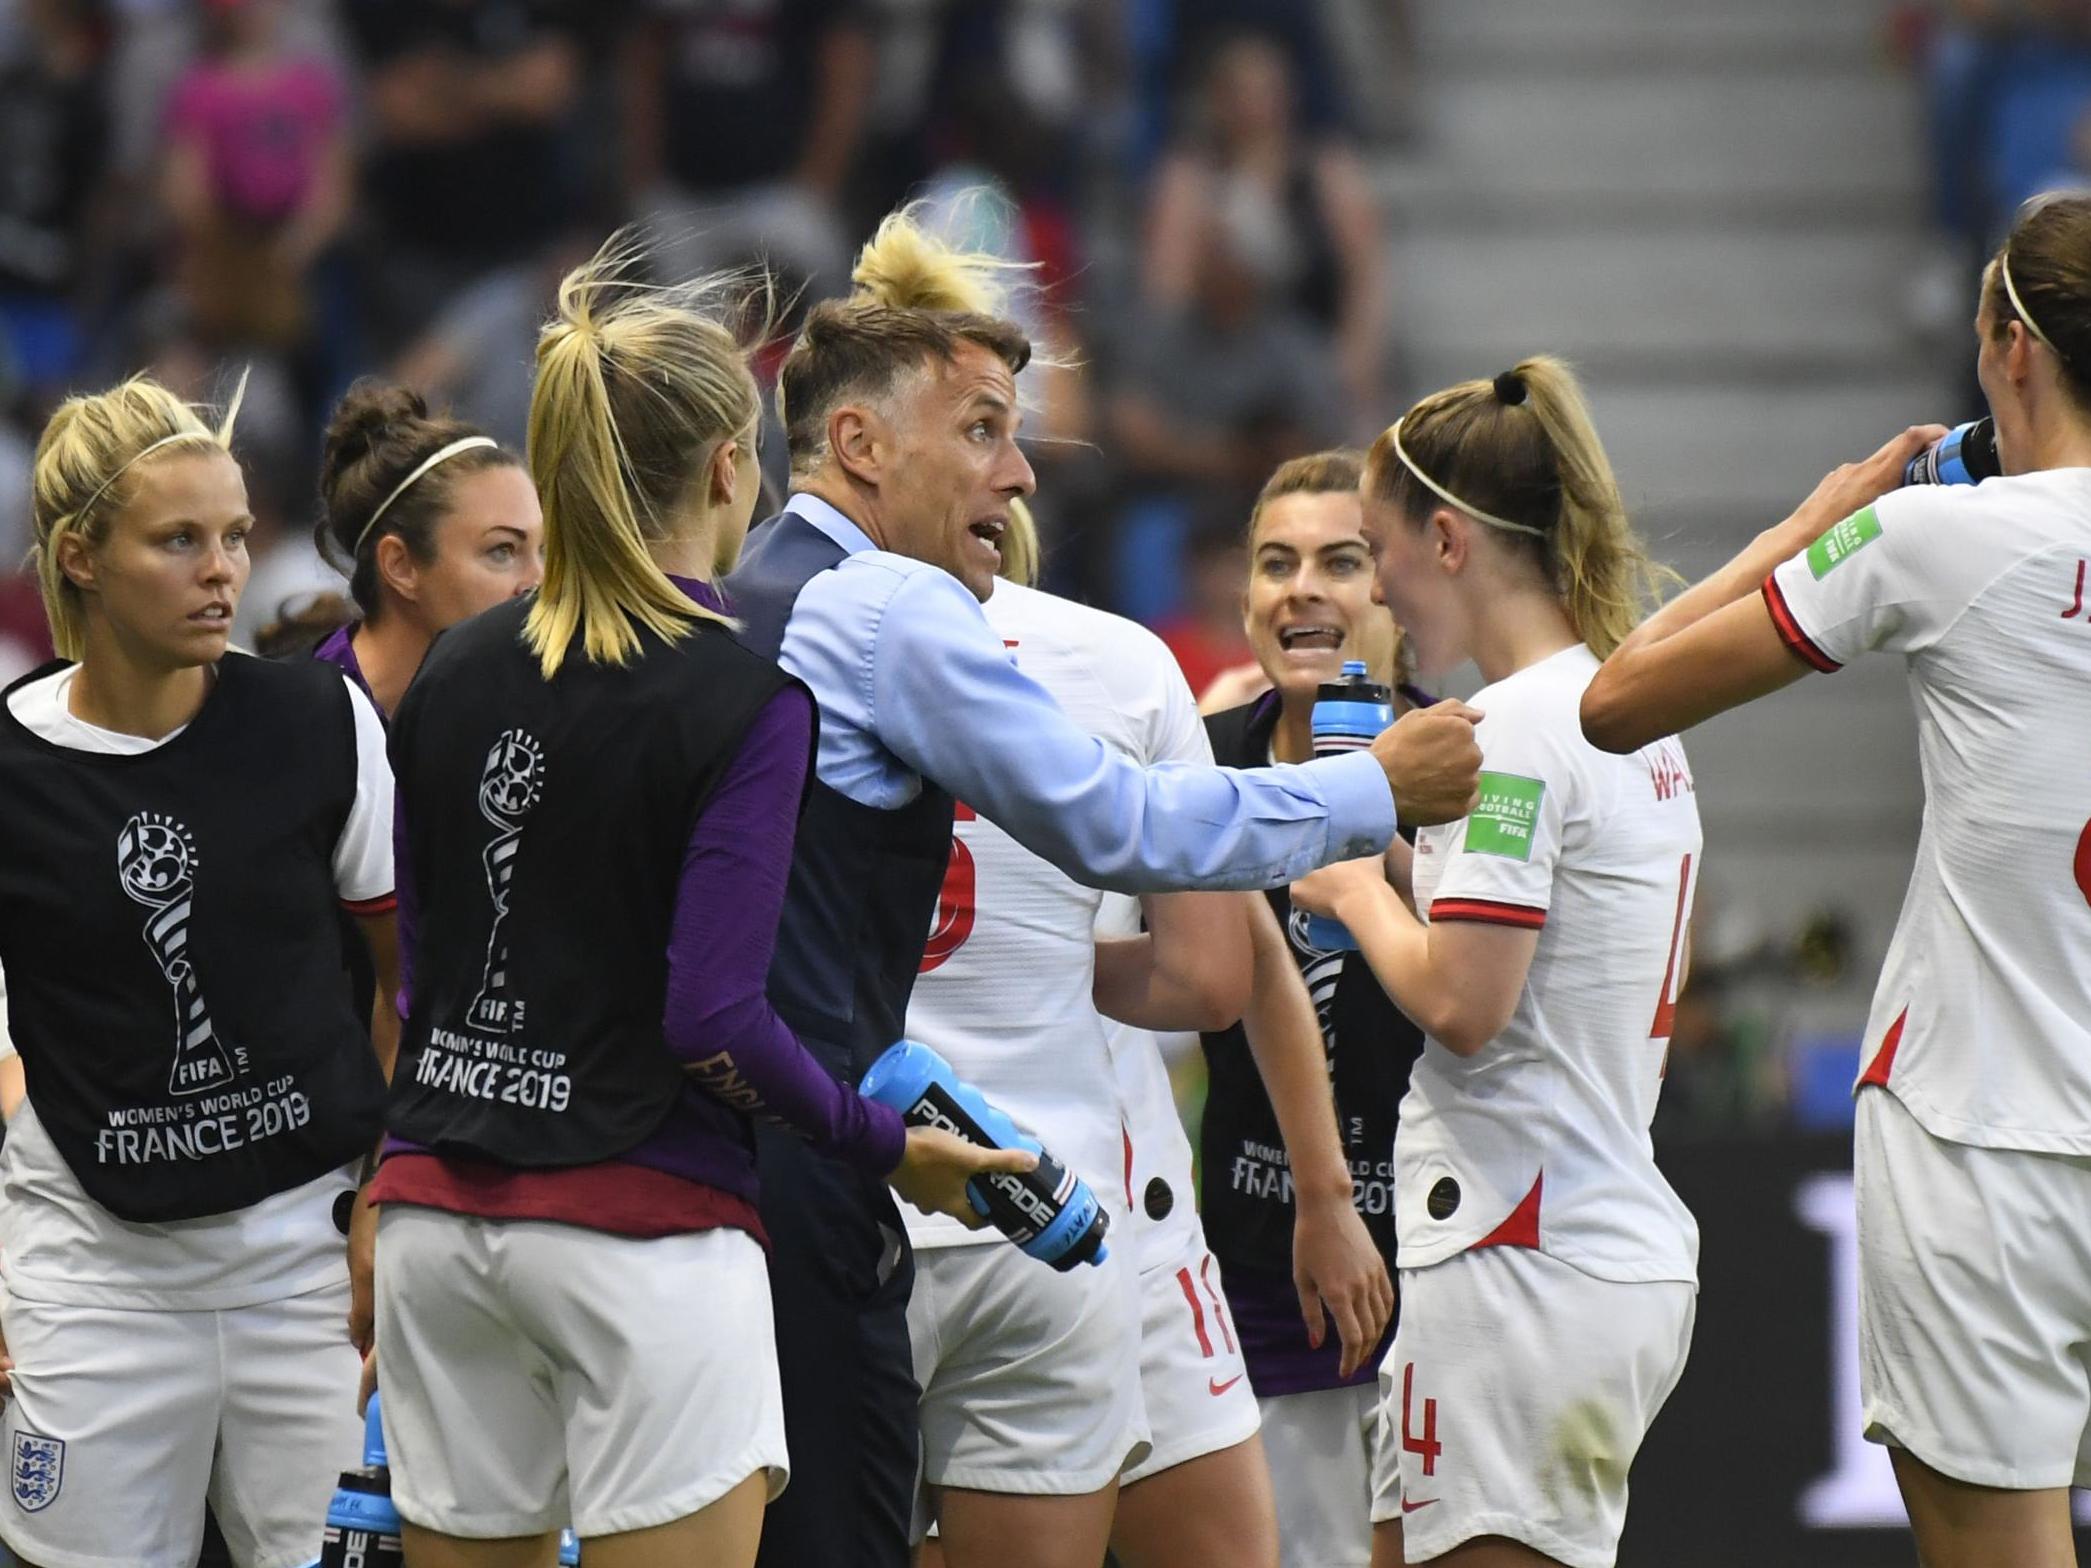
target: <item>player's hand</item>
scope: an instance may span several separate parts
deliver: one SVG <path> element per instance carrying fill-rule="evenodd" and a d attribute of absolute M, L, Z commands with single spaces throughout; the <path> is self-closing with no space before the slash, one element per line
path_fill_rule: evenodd
<path fill-rule="evenodd" d="M 1294 1279 L 1310 1345 L 1318 1350 L 1325 1338 L 1327 1321 L 1334 1320 L 1342 1348 L 1339 1376 L 1349 1378 L 1378 1347 L 1394 1308 L 1394 1288 L 1381 1257 L 1347 1193 L 1301 1198 L 1297 1204 L 1294 1235 Z"/>
<path fill-rule="evenodd" d="M 368 1201 L 368 1186 L 358 1190 L 351 1212 L 347 1249 L 351 1288 L 348 1330 L 350 1341 L 359 1353 L 369 1353 L 374 1337 L 374 1275 L 377 1211 Z"/>
<path fill-rule="evenodd" d="M 1930 424 L 1910 427 L 1891 439 L 1868 458 L 1831 470 L 1793 515 L 1801 537 L 1797 549 L 1811 543 L 1826 530 L 1902 485 L 1906 464 L 1920 452 L 1949 433 L 1944 425 Z"/>
<path fill-rule="evenodd" d="M 1482 759 L 1472 728 L 1483 715 L 1462 703 L 1448 700 L 1405 714 L 1374 740 L 1371 750 L 1384 769 L 1393 792 L 1400 822 L 1414 826 L 1427 826 L 1456 820 L 1468 814 L 1478 801 L 1478 774 Z"/>
<path fill-rule="evenodd" d="M 356 1409 L 359 1416 L 366 1415 L 369 1402 L 377 1388 L 377 1359 L 374 1343 L 364 1354 L 356 1400 Z"/>
<path fill-rule="evenodd" d="M 11 1357 L 7 1352 L 4 1334 L 0 1334 L 0 1402 L 12 1395 L 11 1373 L 15 1367 Z"/>
<path fill-rule="evenodd" d="M 1036 1156 L 1022 1149 L 990 1149 L 972 1143 L 940 1128 L 909 1127 L 902 1160 L 887 1179 L 897 1193 L 922 1210 L 949 1215 L 974 1230 L 988 1223 L 972 1206 L 965 1185 L 972 1176 L 995 1171 L 1026 1172 L 1036 1167 Z"/>
<path fill-rule="evenodd" d="M 1313 915 L 1341 920 L 1347 908 L 1354 907 L 1359 900 L 1383 895 L 1388 889 L 1385 857 L 1376 855 L 1348 861 L 1337 862 L 1310 873 L 1291 884 L 1289 895 L 1293 906 Z"/>

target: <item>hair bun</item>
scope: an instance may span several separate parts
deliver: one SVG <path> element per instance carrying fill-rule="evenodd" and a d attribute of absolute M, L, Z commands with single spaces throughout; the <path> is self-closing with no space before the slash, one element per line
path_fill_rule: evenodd
<path fill-rule="evenodd" d="M 401 426 L 427 420 L 428 410 L 424 398 L 412 388 L 367 376 L 352 384 L 337 406 L 325 429 L 321 465 L 321 489 L 330 491 L 348 467 L 373 453 L 389 434 Z"/>
<path fill-rule="evenodd" d="M 1492 385 L 1495 396 L 1499 402 L 1507 406 L 1523 405 L 1526 401 L 1529 389 L 1525 378 L 1518 370 L 1512 369 L 1501 373 L 1494 377 Z"/>

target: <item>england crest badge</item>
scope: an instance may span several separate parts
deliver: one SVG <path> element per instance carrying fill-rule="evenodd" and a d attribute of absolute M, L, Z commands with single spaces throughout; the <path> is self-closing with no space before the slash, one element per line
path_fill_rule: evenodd
<path fill-rule="evenodd" d="M 65 1450 L 65 1441 L 17 1430 L 13 1435 L 11 1466 L 12 1493 L 17 1504 L 24 1512 L 37 1512 L 49 1506 L 58 1496 L 62 1485 Z"/>

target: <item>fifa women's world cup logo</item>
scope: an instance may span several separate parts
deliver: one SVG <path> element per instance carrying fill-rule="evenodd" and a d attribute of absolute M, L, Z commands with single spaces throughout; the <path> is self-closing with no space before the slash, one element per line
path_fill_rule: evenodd
<path fill-rule="evenodd" d="M 504 931 L 514 864 L 525 820 L 542 794 L 544 761 L 540 744 L 524 730 L 510 729 L 497 738 L 486 759 L 477 795 L 481 814 L 497 831 L 482 853 L 494 915 L 481 987 L 466 1015 L 469 1025 L 486 1032 L 507 1033 L 513 1022 L 512 1005 L 507 995 L 508 951 Z"/>
<path fill-rule="evenodd" d="M 162 813 L 142 812 L 132 816 L 118 836 L 118 872 L 125 894 L 148 909 L 142 936 L 174 993 L 177 1029 L 176 1052 L 168 1086 L 171 1096 L 186 1096 L 217 1088 L 237 1076 L 229 1053 L 216 1036 L 188 953 L 189 928 L 199 855 L 193 837 L 182 823 Z"/>

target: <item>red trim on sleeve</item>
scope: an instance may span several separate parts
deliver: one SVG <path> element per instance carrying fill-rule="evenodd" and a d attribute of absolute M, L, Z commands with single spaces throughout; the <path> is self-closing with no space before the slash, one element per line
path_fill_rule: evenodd
<path fill-rule="evenodd" d="M 398 900 L 396 892 L 391 892 L 368 900 L 340 900 L 341 907 L 353 916 L 368 917 L 392 913 L 397 910 Z"/>
<path fill-rule="evenodd" d="M 1834 673 L 1843 667 L 1828 655 L 1810 639 L 1793 614 L 1774 576 L 1766 576 L 1761 591 L 1775 628 L 1782 641 L 1801 659 L 1820 673 Z"/>
<path fill-rule="evenodd" d="M 1909 1009 L 1906 1006 L 1887 1030 L 1872 1059 L 1858 1080 L 1858 1087 L 1873 1085 L 1887 1088 L 1894 1060 L 1905 1029 Z"/>
<path fill-rule="evenodd" d="M 1497 1228 L 1475 1244 L 1471 1250 L 1502 1246 L 1537 1250 L 1540 1245 L 1540 1214 L 1544 1174 L 1542 1170 L 1526 1195 Z"/>
<path fill-rule="evenodd" d="M 1545 926 L 1547 915 L 1546 909 L 1493 900 L 1464 898 L 1447 898 L 1434 901 L 1429 909 L 1432 922 L 1444 920 L 1492 923 L 1537 930 Z"/>

